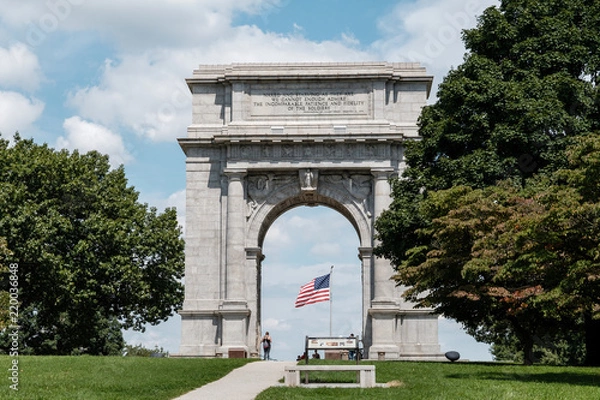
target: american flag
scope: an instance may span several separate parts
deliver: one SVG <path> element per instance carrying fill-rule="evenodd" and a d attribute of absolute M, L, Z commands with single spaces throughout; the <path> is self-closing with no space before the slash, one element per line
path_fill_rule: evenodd
<path fill-rule="evenodd" d="M 330 299 L 330 274 L 317 277 L 308 283 L 302 286 L 295 302 L 295 308 L 298 308 L 308 304 L 313 304 L 318 302 L 329 301 Z"/>

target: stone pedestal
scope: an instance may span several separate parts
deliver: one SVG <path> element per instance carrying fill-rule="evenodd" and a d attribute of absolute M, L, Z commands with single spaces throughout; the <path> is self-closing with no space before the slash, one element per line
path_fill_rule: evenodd
<path fill-rule="evenodd" d="M 372 344 L 368 351 L 368 359 L 398 359 L 400 355 L 400 350 L 398 345 L 395 341 L 396 335 L 396 327 L 398 308 L 396 304 L 390 301 L 373 301 L 372 307 L 369 311 L 370 318 L 372 319 Z"/>
<path fill-rule="evenodd" d="M 229 349 L 244 349 L 247 353 L 249 350 L 246 339 L 247 333 L 247 319 L 250 314 L 245 301 L 225 301 L 221 306 L 219 312 L 221 317 L 222 329 L 222 344 L 219 350 L 224 356 L 229 353 Z"/>
<path fill-rule="evenodd" d="M 200 311 L 186 311 L 182 310 L 180 313 L 182 320 L 181 324 L 182 328 L 181 342 L 178 356 L 184 356 L 215 357 L 219 345 L 213 340 L 209 339 L 212 334 L 216 334 L 216 327 L 219 323 L 215 313 L 211 311 L 204 312 Z"/>

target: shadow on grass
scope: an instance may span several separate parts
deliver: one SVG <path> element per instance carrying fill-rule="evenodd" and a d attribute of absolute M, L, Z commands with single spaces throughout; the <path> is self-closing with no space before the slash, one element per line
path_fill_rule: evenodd
<path fill-rule="evenodd" d="M 449 374 L 445 376 L 450 379 L 473 379 L 482 380 L 505 381 L 514 381 L 528 383 L 555 383 L 579 386 L 591 386 L 596 387 L 600 386 L 600 370 L 595 374 L 589 373 L 565 372 L 521 373 L 515 372 L 485 371 L 470 373 L 465 373 Z"/>

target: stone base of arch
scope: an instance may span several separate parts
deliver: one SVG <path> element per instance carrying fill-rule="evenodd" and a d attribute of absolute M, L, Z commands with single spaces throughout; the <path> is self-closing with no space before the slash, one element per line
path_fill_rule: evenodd
<path fill-rule="evenodd" d="M 179 312 L 182 319 L 182 341 L 178 357 L 192 357 L 228 358 L 231 351 L 243 351 L 246 357 L 255 358 L 259 357 L 259 350 L 257 345 L 249 342 L 249 327 L 251 310 L 247 308 L 247 301 L 223 301 L 214 310 L 183 310 Z"/>
<path fill-rule="evenodd" d="M 445 360 L 445 356 L 441 353 L 438 338 L 438 316 L 426 311 L 399 308 L 397 304 L 391 301 L 374 301 L 368 312 L 371 320 L 372 338 L 372 343 L 369 347 L 367 357 L 376 360 Z"/>
<path fill-rule="evenodd" d="M 423 311 L 403 310 L 393 303 L 376 303 L 369 310 L 369 320 L 367 324 L 371 326 L 371 338 L 365 337 L 366 358 L 376 360 L 398 360 L 443 361 L 446 357 L 441 353 L 438 338 L 438 316 Z M 195 357 L 228 358 L 231 350 L 238 351 L 242 349 L 249 358 L 260 358 L 260 348 L 257 339 L 250 337 L 254 327 L 250 325 L 250 311 L 241 303 L 224 304 L 215 310 L 193 311 L 181 311 L 182 323 L 182 341 L 178 357 Z"/>
<path fill-rule="evenodd" d="M 212 358 L 216 357 L 223 352 L 219 351 L 220 343 L 217 339 L 220 335 L 220 325 L 219 316 L 216 310 L 181 310 L 179 313 L 181 317 L 182 340 L 181 341 L 179 352 L 176 356 L 181 357 L 208 357 Z"/>

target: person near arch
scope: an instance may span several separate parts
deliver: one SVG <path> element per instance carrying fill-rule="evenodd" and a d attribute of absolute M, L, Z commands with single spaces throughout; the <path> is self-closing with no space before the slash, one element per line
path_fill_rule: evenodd
<path fill-rule="evenodd" d="M 266 360 L 270 360 L 270 354 L 272 343 L 272 339 L 268 331 L 265 334 L 262 339 L 263 351 L 263 359 Z"/>

